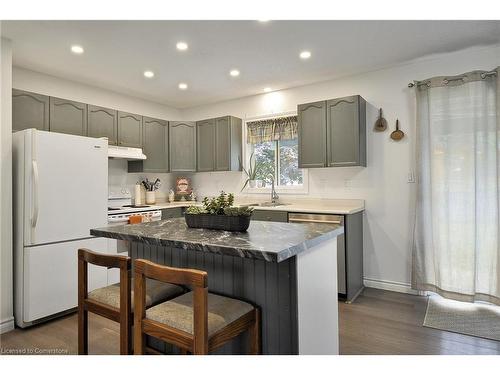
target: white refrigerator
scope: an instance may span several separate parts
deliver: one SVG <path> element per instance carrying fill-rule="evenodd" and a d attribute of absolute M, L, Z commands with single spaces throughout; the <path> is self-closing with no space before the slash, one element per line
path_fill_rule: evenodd
<path fill-rule="evenodd" d="M 77 250 L 82 247 L 105 253 L 107 249 L 107 240 L 90 236 L 90 228 L 107 226 L 107 199 L 108 169 L 107 140 L 27 129 L 13 134 L 14 214 L 14 247 L 15 321 L 18 326 L 25 327 L 59 315 L 77 307 Z M 89 271 L 89 290 L 107 285 L 107 270 L 102 267 L 90 266 Z"/>

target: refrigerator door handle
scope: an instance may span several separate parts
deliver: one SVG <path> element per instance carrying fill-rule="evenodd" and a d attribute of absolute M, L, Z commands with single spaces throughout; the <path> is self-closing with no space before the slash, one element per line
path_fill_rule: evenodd
<path fill-rule="evenodd" d="M 32 163 L 33 179 L 34 177 L 33 183 L 34 181 L 33 188 L 33 198 L 34 200 L 32 218 L 31 222 L 33 228 L 36 227 L 38 219 L 39 207 L 38 191 L 39 187 L 39 175 L 37 161 L 33 159 Z"/>

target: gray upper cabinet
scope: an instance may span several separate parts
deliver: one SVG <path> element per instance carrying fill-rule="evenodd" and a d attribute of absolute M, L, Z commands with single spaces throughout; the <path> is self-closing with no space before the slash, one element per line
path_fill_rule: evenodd
<path fill-rule="evenodd" d="M 357 166 L 366 166 L 366 102 L 360 95 L 298 105 L 298 110 L 299 154 L 299 168 L 330 167 Z"/>
<path fill-rule="evenodd" d="M 169 122 L 169 149 L 170 171 L 173 172 L 196 172 L 196 122 Z"/>
<path fill-rule="evenodd" d="M 327 153 L 328 157 L 327 161 L 327 165 L 332 167 L 343 166 L 366 166 L 366 102 L 361 96 L 351 96 L 327 101 L 327 124 L 328 144 Z"/>
<path fill-rule="evenodd" d="M 312 103 L 302 104 L 298 106 L 298 158 L 299 168 L 304 168 L 325 167 L 326 159 L 327 142 L 326 135 L 326 101 L 321 101 Z"/>
<path fill-rule="evenodd" d="M 117 118 L 117 111 L 115 110 L 97 106 L 93 105 L 88 105 L 87 109 L 88 113 L 87 115 L 88 119 L 88 136 L 97 138 L 106 137 L 108 138 L 108 143 L 112 145 L 117 145 L 117 135 L 118 131 Z"/>
<path fill-rule="evenodd" d="M 164 173 L 169 172 L 168 153 L 168 121 L 151 118 L 147 117 L 143 117 L 143 151 L 147 158 L 146 160 L 132 161 L 128 161 L 128 172 L 141 172 Z"/>
<path fill-rule="evenodd" d="M 214 171 L 215 167 L 215 152 L 216 148 L 215 135 L 215 119 L 211 119 L 207 120 L 199 121 L 196 123 L 197 133 L 197 147 L 196 151 L 197 157 L 197 171 L 203 172 L 206 171 Z"/>
<path fill-rule="evenodd" d="M 242 120 L 232 116 L 223 116 L 215 119 L 216 153 L 215 171 L 237 171 L 241 170 L 242 144 Z"/>
<path fill-rule="evenodd" d="M 49 127 L 51 132 L 56 132 L 76 135 L 85 136 L 87 135 L 87 104 L 58 98 L 50 97 L 50 125 Z"/>
<path fill-rule="evenodd" d="M 232 116 L 224 116 L 222 117 L 199 121 L 197 123 L 197 171 L 201 172 L 212 171 L 239 171 L 242 152 L 242 120 Z"/>
<path fill-rule="evenodd" d="M 118 146 L 141 148 L 143 145 L 143 127 L 142 116 L 130 113 L 118 111 Z"/>
<path fill-rule="evenodd" d="M 49 131 L 49 97 L 44 95 L 37 94 L 14 89 L 12 92 L 12 129 L 14 132 L 26 129 L 33 128 Z"/>

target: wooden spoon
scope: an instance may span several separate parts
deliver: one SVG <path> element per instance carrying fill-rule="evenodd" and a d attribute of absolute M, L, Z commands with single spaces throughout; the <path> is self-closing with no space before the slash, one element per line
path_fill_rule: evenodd
<path fill-rule="evenodd" d="M 396 130 L 392 132 L 390 136 L 393 140 L 397 141 L 401 140 L 404 136 L 404 132 L 399 129 L 399 121 L 397 118 L 396 123 Z"/>
<path fill-rule="evenodd" d="M 379 117 L 376 121 L 374 128 L 375 131 L 380 132 L 385 131 L 387 127 L 387 122 L 385 118 L 383 118 L 382 113 L 382 108 L 380 108 L 379 113 Z"/>

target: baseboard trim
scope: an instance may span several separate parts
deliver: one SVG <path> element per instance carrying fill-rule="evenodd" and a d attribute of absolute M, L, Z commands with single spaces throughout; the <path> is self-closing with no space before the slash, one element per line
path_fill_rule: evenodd
<path fill-rule="evenodd" d="M 415 295 L 419 295 L 418 291 L 411 288 L 411 285 L 408 283 L 397 282 L 384 280 L 379 280 L 367 278 L 363 278 L 365 288 L 366 287 L 385 290 L 390 291 Z"/>
<path fill-rule="evenodd" d="M 2 334 L 10 331 L 14 329 L 14 318 L 12 317 L 10 318 L 0 322 L 0 334 Z"/>

